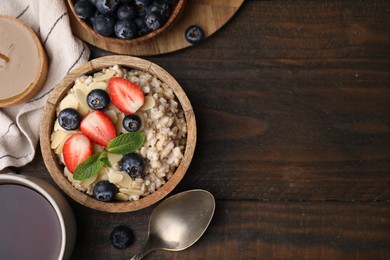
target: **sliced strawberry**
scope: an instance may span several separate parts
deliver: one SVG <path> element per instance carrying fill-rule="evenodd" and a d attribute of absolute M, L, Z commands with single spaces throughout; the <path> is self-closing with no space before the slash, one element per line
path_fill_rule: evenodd
<path fill-rule="evenodd" d="M 81 121 L 80 128 L 83 134 L 88 137 L 91 141 L 96 143 L 102 146 L 107 146 L 108 142 L 112 139 L 116 137 L 116 130 L 115 126 L 109 117 L 104 113 L 98 110 L 95 110 L 89 114 Z"/>
<path fill-rule="evenodd" d="M 141 88 L 137 85 L 123 78 L 117 77 L 113 77 L 108 82 L 108 90 L 111 100 L 116 107 L 122 112 L 128 114 L 132 114 L 136 112 L 144 103 L 144 95 Z"/>
<path fill-rule="evenodd" d="M 86 159 L 93 154 L 93 149 L 91 141 L 84 135 L 80 133 L 70 136 L 65 142 L 63 148 L 63 155 L 65 164 L 69 171 L 73 173 L 77 166 Z"/>

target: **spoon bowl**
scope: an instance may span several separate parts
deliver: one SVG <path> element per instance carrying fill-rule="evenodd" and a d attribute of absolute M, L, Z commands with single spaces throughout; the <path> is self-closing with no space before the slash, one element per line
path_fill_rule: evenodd
<path fill-rule="evenodd" d="M 204 233 L 212 219 L 215 209 L 215 200 L 212 194 L 204 190 L 197 189 L 180 193 L 170 197 L 157 206 L 152 213 L 150 219 L 148 237 L 144 246 L 142 252 L 132 257 L 131 260 L 137 260 L 141 259 L 153 250 L 159 249 L 171 251 L 181 251 L 193 245 Z"/>

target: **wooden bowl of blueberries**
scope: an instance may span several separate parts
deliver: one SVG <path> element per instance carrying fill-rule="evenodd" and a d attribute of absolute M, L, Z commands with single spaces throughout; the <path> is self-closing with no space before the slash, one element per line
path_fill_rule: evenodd
<path fill-rule="evenodd" d="M 152 40 L 168 30 L 173 23 L 177 21 L 185 6 L 186 0 L 67 0 L 68 9 L 70 10 L 70 19 L 73 31 L 78 36 L 85 41 L 97 47 L 117 53 L 124 54 L 129 53 L 134 46 Z"/>
<path fill-rule="evenodd" d="M 113 55 L 94 59 L 71 71 L 52 91 L 45 106 L 40 132 L 40 143 L 44 162 L 52 178 L 65 193 L 81 204 L 97 210 L 109 212 L 130 212 L 150 206 L 167 196 L 178 184 L 186 173 L 193 156 L 196 142 L 196 126 L 194 113 L 190 102 L 185 93 L 178 83 L 167 71 L 150 61 L 130 56 Z"/>

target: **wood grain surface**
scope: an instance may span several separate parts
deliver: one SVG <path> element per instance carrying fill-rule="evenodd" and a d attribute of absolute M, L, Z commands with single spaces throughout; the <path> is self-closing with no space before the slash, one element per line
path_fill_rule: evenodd
<path fill-rule="evenodd" d="M 216 196 L 217 208 L 213 221 L 204 236 L 193 247 L 181 252 L 155 251 L 145 259 L 342 259 L 388 259 L 390 254 L 390 24 L 390 0 L 326 0 L 320 1 L 298 0 L 247 0 L 225 26 L 199 45 L 171 53 L 147 58 L 167 70 L 181 85 L 191 102 L 197 121 L 197 146 L 193 160 L 185 177 L 172 194 L 194 188 L 206 189 Z M 75 212 L 78 224 L 77 244 L 72 259 L 128 259 L 140 249 L 147 232 L 148 219 L 154 207 L 123 214 L 103 213 L 86 208 L 68 198 Z M 135 244 L 125 250 L 116 250 L 109 243 L 109 234 L 113 227 L 124 223 L 133 229 L 136 239 Z M 53 183 L 38 152 L 34 162 L 16 171 L 40 177 Z M 91 46 L 93 57 L 110 54 Z"/>

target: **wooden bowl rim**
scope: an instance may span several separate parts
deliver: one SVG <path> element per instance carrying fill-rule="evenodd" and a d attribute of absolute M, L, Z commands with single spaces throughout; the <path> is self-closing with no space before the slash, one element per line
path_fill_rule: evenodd
<path fill-rule="evenodd" d="M 40 61 L 40 66 L 36 78 L 32 81 L 30 85 L 28 86 L 20 93 L 11 97 L 0 99 L 0 107 L 7 107 L 17 105 L 22 103 L 35 96 L 42 88 L 46 80 L 48 72 L 48 58 L 39 38 L 36 34 L 32 29 L 32 28 L 22 21 L 14 17 L 9 16 L 0 14 L 0 18 L 7 19 L 19 23 L 23 27 L 29 31 L 36 45 L 38 50 L 38 54 Z"/>
<path fill-rule="evenodd" d="M 127 39 L 121 39 L 113 37 L 107 37 L 99 34 L 94 31 L 84 20 L 77 16 L 76 12 L 74 7 L 73 0 L 67 0 L 68 5 L 76 20 L 84 29 L 86 31 L 92 35 L 97 41 L 102 41 L 117 45 L 120 44 L 138 44 L 154 38 L 164 32 L 174 23 L 182 12 L 185 6 L 186 0 L 179 0 L 172 11 L 170 16 L 168 20 L 161 28 L 151 32 L 143 36 L 131 39 L 125 40 Z"/>
<path fill-rule="evenodd" d="M 129 212 L 139 210 L 154 204 L 168 195 L 177 185 L 185 175 L 193 156 L 196 144 L 196 127 L 195 116 L 190 102 L 184 91 L 175 79 L 169 73 L 159 66 L 149 61 L 130 56 L 113 55 L 95 59 L 88 62 L 71 71 L 55 88 L 50 95 L 44 108 L 40 132 L 40 144 L 44 162 L 52 178 L 63 191 L 69 196 L 81 204 L 90 208 L 107 212 Z M 59 163 L 54 152 L 50 146 L 51 142 L 50 137 L 53 130 L 56 107 L 66 94 L 69 89 L 73 86 L 75 79 L 82 75 L 94 73 L 102 69 L 117 64 L 124 67 L 142 70 L 156 76 L 171 87 L 180 103 L 184 111 L 187 127 L 187 141 L 184 154 L 180 164 L 170 179 L 161 187 L 153 193 L 137 201 L 119 202 L 101 202 L 73 187 L 63 173 L 63 168 Z"/>

